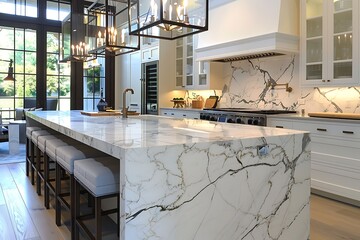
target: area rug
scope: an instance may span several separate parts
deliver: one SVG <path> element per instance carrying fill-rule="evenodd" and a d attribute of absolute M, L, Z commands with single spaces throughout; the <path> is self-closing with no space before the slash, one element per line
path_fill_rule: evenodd
<path fill-rule="evenodd" d="M 26 145 L 24 144 L 19 144 L 19 153 L 15 154 L 9 154 L 9 143 L 7 142 L 1 142 L 0 145 L 0 164 L 16 163 L 21 162 L 25 162 L 26 150 Z"/>

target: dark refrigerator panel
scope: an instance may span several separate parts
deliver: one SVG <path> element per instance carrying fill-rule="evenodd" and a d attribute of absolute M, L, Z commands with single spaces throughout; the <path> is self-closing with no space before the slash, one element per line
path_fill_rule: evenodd
<path fill-rule="evenodd" d="M 154 62 L 143 63 L 142 66 L 142 114 L 148 114 L 157 115 L 158 113 L 158 61 L 154 61 Z"/>

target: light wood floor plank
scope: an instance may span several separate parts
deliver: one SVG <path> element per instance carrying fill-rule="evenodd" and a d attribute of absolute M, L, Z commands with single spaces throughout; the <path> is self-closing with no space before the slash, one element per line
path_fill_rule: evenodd
<path fill-rule="evenodd" d="M 70 234 L 65 226 L 57 227 L 55 223 L 55 211 L 52 209 L 47 210 L 44 206 L 43 201 L 43 196 L 39 197 L 36 192 L 34 186 L 32 186 L 29 180 L 24 173 L 21 167 L 17 164 L 13 164 L 9 165 L 10 174 L 11 173 L 21 195 L 29 212 L 29 214 L 37 229 L 40 234 L 41 239 L 63 239 L 70 238 Z"/>
<path fill-rule="evenodd" d="M 0 208 L 0 240 L 9 240 L 16 239 L 15 235 L 9 215 L 6 205 L 1 205 Z"/>
<path fill-rule="evenodd" d="M 342 203 L 315 195 L 311 195 L 311 240 L 360 240 L 360 208 Z"/>
<path fill-rule="evenodd" d="M 17 188 L 13 189 L 4 189 L 3 191 L 12 224 L 17 239 L 24 239 L 39 238 L 40 236 L 31 218 L 20 194 Z"/>

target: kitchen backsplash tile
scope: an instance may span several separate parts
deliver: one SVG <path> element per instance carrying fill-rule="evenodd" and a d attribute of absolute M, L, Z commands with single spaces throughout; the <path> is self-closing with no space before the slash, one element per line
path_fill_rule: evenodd
<path fill-rule="evenodd" d="M 224 69 L 225 85 L 222 92 L 222 98 L 220 103 L 220 107 L 252 107 L 264 109 L 282 109 L 295 110 L 299 111 L 304 108 L 306 112 L 312 112 L 316 111 L 323 112 L 343 112 L 360 113 L 360 86 L 333 88 L 301 88 L 299 76 L 299 59 L 297 55 L 293 56 L 286 56 L 257 59 L 227 63 Z M 285 91 L 285 86 L 277 86 L 272 90 L 266 83 L 274 83 L 281 84 L 288 83 L 293 90 L 291 93 Z"/>

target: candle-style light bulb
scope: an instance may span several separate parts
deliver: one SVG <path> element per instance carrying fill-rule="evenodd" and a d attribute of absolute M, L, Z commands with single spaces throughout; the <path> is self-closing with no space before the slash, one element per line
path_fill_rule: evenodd
<path fill-rule="evenodd" d="M 172 20 L 172 6 L 170 3 L 169 8 L 169 20 Z"/>
<path fill-rule="evenodd" d="M 186 8 L 188 4 L 188 0 L 184 0 L 183 4 L 184 6 L 184 17 L 186 14 Z"/>

